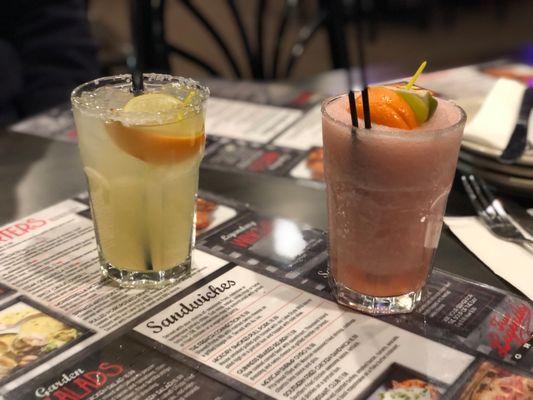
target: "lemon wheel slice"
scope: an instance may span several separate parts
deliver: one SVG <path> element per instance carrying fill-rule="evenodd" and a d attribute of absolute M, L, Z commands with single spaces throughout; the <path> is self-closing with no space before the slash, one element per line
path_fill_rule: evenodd
<path fill-rule="evenodd" d="M 182 106 L 183 103 L 175 97 L 164 93 L 149 93 L 134 97 L 128 101 L 124 108 L 124 111 L 128 112 L 161 113 L 170 112 L 177 109 Z"/>
<path fill-rule="evenodd" d="M 205 139 L 202 113 L 183 118 L 182 108 L 187 105 L 175 97 L 164 93 L 148 93 L 132 98 L 124 107 L 124 112 L 154 113 L 170 113 L 175 112 L 175 117 L 165 123 L 157 125 L 142 125 L 126 126 L 119 122 L 115 121 L 106 123 L 106 130 L 116 145 L 131 156 L 149 163 L 159 165 L 180 162 L 202 152 Z"/>

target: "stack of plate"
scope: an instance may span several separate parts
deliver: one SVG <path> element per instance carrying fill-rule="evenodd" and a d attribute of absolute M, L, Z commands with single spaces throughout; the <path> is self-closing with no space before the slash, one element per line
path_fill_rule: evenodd
<path fill-rule="evenodd" d="M 489 183 L 504 192 L 533 198 L 533 150 L 529 149 L 515 164 L 509 165 L 501 163 L 498 159 L 501 153 L 499 150 L 464 138 L 462 144 L 461 151 L 459 157 L 458 169 L 463 172 L 474 173 L 483 178 Z"/>

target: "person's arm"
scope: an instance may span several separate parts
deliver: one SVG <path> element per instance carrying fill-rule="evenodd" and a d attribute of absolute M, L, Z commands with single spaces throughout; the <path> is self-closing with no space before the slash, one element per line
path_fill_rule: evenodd
<path fill-rule="evenodd" d="M 95 45 L 91 37 L 84 0 L 18 0 L 9 2 L 14 19 L 8 23 L 12 27 L 11 40 L 19 54 L 22 67 L 23 89 L 16 99 L 16 104 L 22 116 L 32 114 L 60 103 L 67 102 L 71 91 L 77 85 L 96 77 L 99 71 Z"/>
<path fill-rule="evenodd" d="M 19 118 L 18 112 L 13 101 L 21 91 L 23 85 L 20 60 L 16 50 L 12 44 L 6 40 L 0 39 L 0 127 L 5 126 L 15 121 Z"/>

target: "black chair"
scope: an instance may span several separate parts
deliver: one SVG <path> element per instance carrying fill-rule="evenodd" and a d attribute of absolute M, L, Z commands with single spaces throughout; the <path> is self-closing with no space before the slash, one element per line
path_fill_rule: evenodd
<path fill-rule="evenodd" d="M 242 16 L 234 0 L 217 0 L 228 8 L 239 33 L 239 39 L 243 46 L 251 76 L 241 69 L 234 52 L 222 35 L 192 0 L 173 0 L 180 2 L 187 10 L 188 16 L 196 19 L 221 51 L 235 78 L 250 78 L 258 80 L 288 78 L 309 41 L 321 29 L 326 29 L 329 37 L 331 62 L 333 68 L 343 68 L 348 65 L 344 45 L 342 0 L 320 0 L 316 7 L 318 11 L 310 22 L 299 27 L 296 39 L 290 48 L 290 52 L 286 62 L 282 62 L 282 43 L 286 38 L 288 23 L 296 16 L 299 4 L 298 0 L 285 0 L 280 21 L 265 21 L 268 0 L 255 0 L 255 7 L 254 27 L 256 31 L 252 38 L 245 29 Z M 175 55 L 186 59 L 200 67 L 213 76 L 223 76 L 222 72 L 210 61 L 167 41 L 166 37 L 165 14 L 167 0 L 132 0 L 132 27 L 134 47 L 134 57 L 130 66 L 134 69 L 166 72 L 170 70 L 169 57 Z M 267 22 L 276 24 L 276 36 L 273 50 L 264 49 L 264 27 Z"/>

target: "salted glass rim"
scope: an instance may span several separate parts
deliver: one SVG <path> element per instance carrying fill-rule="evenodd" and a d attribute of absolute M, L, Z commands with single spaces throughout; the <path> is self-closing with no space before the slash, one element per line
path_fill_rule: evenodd
<path fill-rule="evenodd" d="M 153 73 L 146 73 L 142 75 L 145 88 L 157 88 L 157 86 L 169 85 L 174 86 L 182 90 L 185 88 L 191 90 L 196 90 L 197 94 L 190 103 L 181 105 L 175 109 L 169 111 L 153 113 L 149 113 L 125 111 L 122 109 L 113 109 L 109 108 L 105 109 L 84 103 L 82 99 L 82 94 L 91 91 L 107 86 L 114 86 L 118 88 L 126 88 L 132 85 L 132 78 L 130 74 L 123 74 L 101 77 L 84 83 L 76 87 L 71 93 L 71 101 L 72 107 L 83 113 L 103 120 L 126 121 L 131 124 L 142 124 L 153 119 L 155 123 L 163 123 L 168 120 L 173 118 L 178 110 L 182 112 L 184 117 L 196 115 L 202 111 L 205 103 L 209 97 L 210 91 L 208 87 L 203 85 L 194 79 L 167 74 Z"/>

